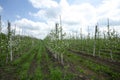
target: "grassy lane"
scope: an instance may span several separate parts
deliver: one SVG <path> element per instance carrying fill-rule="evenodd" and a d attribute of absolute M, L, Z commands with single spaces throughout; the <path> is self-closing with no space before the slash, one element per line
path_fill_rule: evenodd
<path fill-rule="evenodd" d="M 81 79 L 85 80 L 86 79 L 90 80 L 88 79 L 92 80 L 90 79 L 97 80 L 106 80 L 113 79 L 117 79 L 119 78 L 119 74 L 116 74 L 116 72 L 114 72 L 108 67 L 104 65 L 99 65 L 101 64 L 95 63 L 95 62 L 88 59 L 90 57 L 86 58 L 82 57 L 83 56 L 79 56 L 76 54 L 74 54 L 66 50 L 65 49 L 64 58 L 64 71 L 62 71 L 64 75 L 64 77 L 68 77 L 68 74 L 70 78 L 69 79 L 75 80 L 79 79 L 83 80 Z"/>
<path fill-rule="evenodd" d="M 41 54 L 42 54 L 40 63 L 41 69 L 43 75 L 43 79 L 41 80 L 49 80 L 50 76 L 49 77 L 50 73 L 49 66 L 50 63 L 47 58 L 47 52 L 46 51 L 43 43 L 41 43 L 42 47 L 41 45 Z"/>
<path fill-rule="evenodd" d="M 53 52 L 51 52 L 53 51 L 48 49 L 49 54 L 48 52 L 49 55 L 50 53 L 49 57 L 51 57 L 52 64 L 51 65 L 50 70 L 51 78 L 50 76 L 51 80 L 90 80 L 84 76 L 87 76 L 83 74 L 79 74 L 81 73 L 76 69 L 76 65 L 74 65 L 74 63 L 69 60 L 68 62 L 68 58 L 64 57 L 64 61 L 65 61 L 63 66 L 60 62 L 61 61 L 56 60 L 53 56 L 51 56 Z"/>
<path fill-rule="evenodd" d="M 77 66 L 76 70 L 77 69 L 81 72 L 88 75 L 91 79 L 106 80 L 115 80 L 119 79 L 119 76 L 120 74 L 115 72 L 108 67 L 109 66 L 101 65 L 100 64 L 93 62 L 95 61 L 90 60 L 87 58 L 81 57 L 83 56 L 78 56 L 77 54 L 69 53 L 71 52 L 66 52 L 67 58 L 70 62 L 71 60 L 71 63 L 75 64 Z"/>
<path fill-rule="evenodd" d="M 66 60 L 65 61 L 70 64 L 69 65 L 68 69 L 74 68 L 70 71 L 73 71 L 74 73 L 75 74 L 79 76 L 82 80 L 87 80 L 85 79 L 90 80 L 99 80 L 100 77 L 100 80 L 105 80 L 103 76 L 101 75 L 96 74 L 93 70 L 89 69 L 86 65 L 83 64 L 85 60 L 78 56 L 73 54 L 71 54 L 68 52 L 67 51 L 65 56 L 64 56 Z"/>
<path fill-rule="evenodd" d="M 7 64 L 2 68 L 0 68 L 0 80 L 15 80 L 19 78 L 19 71 L 22 71 L 20 70 L 22 66 L 32 54 L 30 52 L 34 49 L 30 48 L 30 50 L 26 52 L 24 52 L 24 53 L 21 57 L 17 59 L 12 62 L 10 62 Z"/>
<path fill-rule="evenodd" d="M 94 56 L 87 54 L 86 53 L 73 50 L 71 50 L 69 51 L 78 55 L 78 56 L 82 56 L 82 57 L 90 59 L 96 62 L 97 63 L 99 63 L 103 65 L 103 64 L 108 66 L 112 68 L 111 69 L 115 70 L 116 72 L 120 72 L 119 67 L 120 67 L 120 63 L 118 62 L 114 62 L 110 60 L 104 59 L 97 56 Z"/>
<path fill-rule="evenodd" d="M 37 62 L 36 56 L 37 58 L 37 53 L 35 53 L 34 57 L 30 64 L 27 75 L 28 75 L 28 78 L 34 77 L 32 76 L 34 75 L 37 65 L 36 61 Z"/>
<path fill-rule="evenodd" d="M 7 64 L 2 68 L 0 68 L 0 80 L 24 80 L 29 79 L 30 76 L 33 75 L 34 71 L 35 71 L 35 67 L 31 65 L 35 65 L 33 64 L 37 61 L 36 58 L 38 53 L 39 47 L 38 42 L 39 42 L 41 41 L 36 41 L 35 45 L 30 45 L 29 48 L 29 50 L 25 50 L 28 49 L 28 47 L 27 47 L 24 49 L 22 49 L 27 51 L 21 51 L 24 52 L 20 57 L 15 59 L 14 61 Z"/>
<path fill-rule="evenodd" d="M 28 73 L 28 71 L 30 67 L 31 63 L 34 58 L 36 54 L 35 55 L 36 47 L 34 47 L 34 48 L 30 50 L 29 55 L 26 55 L 24 59 L 23 58 L 21 62 L 20 63 L 20 65 L 18 62 L 17 64 L 19 64 L 19 67 L 17 70 L 18 72 L 19 79 L 23 79 L 21 80 L 26 79 L 28 79 L 29 78 Z"/>
<path fill-rule="evenodd" d="M 49 64 L 48 63 L 49 67 L 49 71 L 50 69 L 49 73 L 50 75 L 49 74 L 49 79 L 47 80 L 65 80 L 64 77 L 64 71 L 62 70 L 64 70 L 60 63 L 55 59 L 51 56 L 50 52 L 47 51 L 46 54 L 46 60 L 47 60 Z M 69 79 L 68 78 L 68 80 L 69 80 Z"/>
<path fill-rule="evenodd" d="M 35 61 L 37 62 L 33 63 L 36 65 L 36 69 L 34 69 L 34 73 L 30 75 L 32 76 L 29 76 L 29 79 L 32 80 L 63 80 L 63 74 L 62 76 L 63 72 L 61 71 L 63 71 L 61 67 L 60 65 L 59 67 L 59 63 L 53 60 L 53 58 L 50 58 L 52 57 L 47 55 L 49 54 L 46 50 L 43 42 L 40 42 L 38 48 L 39 46 L 38 52 L 36 57 L 34 56 L 36 58 Z M 34 65 L 31 66 L 34 67 Z"/>
<path fill-rule="evenodd" d="M 32 80 L 49 80 L 49 70 L 48 65 L 49 67 L 48 63 L 49 64 L 46 58 L 46 52 L 42 42 L 40 42 L 37 48 L 38 48 L 36 55 L 34 57 L 33 61 L 31 63 L 30 69 L 28 71 L 29 76 L 30 74 L 29 79 Z"/>

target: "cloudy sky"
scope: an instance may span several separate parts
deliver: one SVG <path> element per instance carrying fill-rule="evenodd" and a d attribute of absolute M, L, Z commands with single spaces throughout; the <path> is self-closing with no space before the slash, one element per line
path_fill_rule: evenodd
<path fill-rule="evenodd" d="M 116 29 L 116 31 L 120 32 L 120 0 L 0 0 L 0 14 L 2 17 L 2 31 L 5 31 L 7 22 L 8 19 L 11 23 L 14 29 L 16 24 L 16 29 L 17 33 L 21 32 L 21 31 L 25 34 L 33 36 L 39 38 L 44 38 L 50 31 L 52 29 L 55 27 L 55 23 L 58 22 L 59 22 L 59 17 L 61 14 L 62 24 L 64 32 L 71 33 L 78 32 L 79 34 L 81 27 L 84 34 L 87 34 L 88 28 L 89 25 L 89 30 L 92 32 L 94 32 L 94 27 L 97 22 L 99 26 L 99 29 L 102 31 L 106 29 L 107 21 L 108 17 L 110 21 L 110 27 Z"/>

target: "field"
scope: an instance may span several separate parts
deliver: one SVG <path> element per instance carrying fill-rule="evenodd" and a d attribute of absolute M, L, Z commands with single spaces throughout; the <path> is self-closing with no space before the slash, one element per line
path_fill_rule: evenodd
<path fill-rule="evenodd" d="M 87 37 L 83 37 L 81 33 L 80 37 L 76 36 L 72 36 L 68 38 L 64 38 L 65 35 L 64 35 L 62 31 L 62 27 L 58 28 L 56 24 L 55 30 L 51 31 L 51 33 L 43 40 L 37 39 L 32 37 L 20 35 L 15 35 L 15 32 L 10 31 L 10 23 L 8 23 L 8 34 L 5 34 L 1 33 L 0 36 L 0 80 L 119 80 L 120 78 L 120 38 L 119 34 L 115 33 L 114 31 L 112 32 L 105 33 L 104 37 L 100 37 L 98 33 L 97 26 L 96 27 L 95 32 L 95 36 L 91 37 L 88 35 Z"/>

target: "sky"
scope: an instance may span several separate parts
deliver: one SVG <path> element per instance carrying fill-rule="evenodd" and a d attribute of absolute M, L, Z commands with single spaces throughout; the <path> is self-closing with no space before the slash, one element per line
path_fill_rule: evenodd
<path fill-rule="evenodd" d="M 82 28 L 82 33 L 87 35 L 88 31 L 88 26 L 91 33 L 95 32 L 94 31 L 95 25 L 98 24 L 98 26 L 101 32 L 106 30 L 107 28 L 107 20 L 109 17 L 110 24 L 110 28 L 113 29 L 113 28 L 118 32 L 120 32 L 120 0 L 0 0 L 0 14 L 2 17 L 2 31 L 5 32 L 6 32 L 7 24 L 8 19 L 11 23 L 13 29 L 14 29 L 16 25 L 16 33 L 19 34 L 23 34 L 33 36 L 37 38 L 41 38 L 41 39 L 45 38 L 48 33 L 53 29 L 55 28 L 55 23 L 59 23 L 60 19 L 58 18 L 61 16 L 63 31 L 69 34 L 70 33 L 80 33 L 80 32 Z"/>

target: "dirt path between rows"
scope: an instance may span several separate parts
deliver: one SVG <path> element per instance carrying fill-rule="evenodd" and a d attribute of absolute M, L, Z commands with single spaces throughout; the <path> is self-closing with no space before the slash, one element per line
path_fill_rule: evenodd
<path fill-rule="evenodd" d="M 64 60 L 64 65 L 59 62 L 61 61 L 58 61 L 58 60 L 54 58 L 53 53 L 50 49 L 46 47 L 46 49 L 48 53 L 49 57 L 50 57 L 54 64 L 54 66 L 58 66 L 62 68 L 61 69 L 63 73 L 63 80 L 64 78 L 65 77 L 70 74 L 74 74 L 74 76 L 70 79 L 73 80 L 91 80 L 87 77 L 85 77 L 87 76 L 78 72 L 80 71 L 76 70 L 76 66 L 74 64 L 67 60 Z M 68 58 L 63 58 L 66 59 Z M 67 70 L 66 68 L 67 66 Z"/>
<path fill-rule="evenodd" d="M 28 70 L 28 77 L 33 76 L 33 75 L 35 72 L 35 70 L 37 66 L 37 52 L 36 54 L 35 52 L 34 57 L 32 61 Z"/>
<path fill-rule="evenodd" d="M 42 73 L 44 76 L 43 75 L 43 80 L 49 80 L 49 76 L 50 72 L 49 68 L 49 64 L 46 58 L 46 53 L 44 53 L 46 52 L 42 53 L 42 57 L 40 58 L 42 58 L 40 62 L 41 69 Z"/>
<path fill-rule="evenodd" d="M 30 52 L 28 55 L 27 53 L 27 57 L 24 57 L 17 65 L 13 65 L 11 61 L 11 65 L 10 63 L 5 65 L 4 67 L 0 67 L 0 80 L 19 80 L 19 75 L 16 73 L 18 73 L 18 69 L 20 69 L 22 64 L 26 63 L 25 62 L 29 57 L 30 56 L 31 56 Z"/>
<path fill-rule="evenodd" d="M 85 64 L 81 63 L 81 60 L 77 60 L 75 61 L 70 58 L 70 56 L 66 56 L 68 55 L 64 56 L 65 59 L 69 59 L 65 61 L 67 62 L 66 63 L 71 67 L 68 68 L 72 71 L 71 72 L 75 73 L 78 77 L 76 78 L 80 78 L 82 80 L 91 80 L 94 76 L 94 79 L 92 80 L 105 80 L 109 77 L 107 76 L 102 74 L 98 74 L 84 65 Z M 75 80 L 76 80 L 76 79 L 75 78 Z"/>
<path fill-rule="evenodd" d="M 18 80 L 18 78 L 16 74 L 15 75 L 16 71 L 16 68 L 13 67 L 8 65 L 7 67 L 1 68 L 0 69 L 0 80 Z"/>
<path fill-rule="evenodd" d="M 67 62 L 65 62 L 65 66 L 68 66 L 67 73 L 65 74 L 69 74 L 74 73 L 74 78 L 73 76 L 72 80 L 91 80 L 87 77 L 88 76 L 84 74 L 79 72 L 77 69 L 76 71 L 77 67 L 73 62 L 72 64 L 72 62 L 67 60 Z"/>
<path fill-rule="evenodd" d="M 104 59 L 100 58 L 96 56 L 94 56 L 81 52 L 80 52 L 73 50 L 69 49 L 68 51 L 69 51 L 76 54 L 85 58 L 90 59 L 97 63 L 107 65 L 111 67 L 111 69 L 112 69 L 117 72 L 120 72 L 120 68 L 119 70 L 120 66 L 120 63 L 116 62 L 114 62 Z"/>

